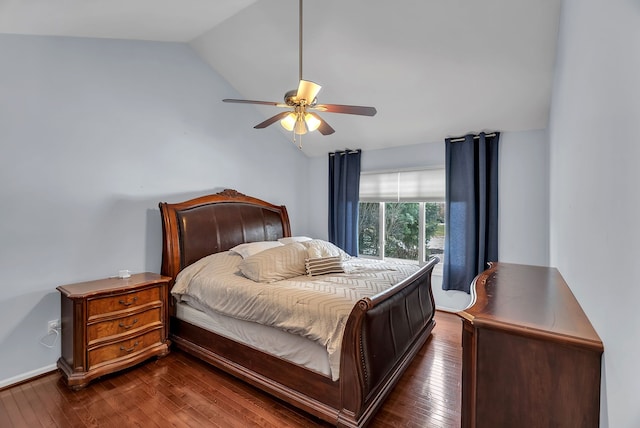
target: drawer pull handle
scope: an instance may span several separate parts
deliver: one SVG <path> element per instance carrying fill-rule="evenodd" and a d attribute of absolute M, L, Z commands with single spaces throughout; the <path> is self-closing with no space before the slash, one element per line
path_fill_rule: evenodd
<path fill-rule="evenodd" d="M 136 319 L 133 320 L 131 324 L 127 325 L 124 324 L 124 322 L 120 322 L 119 325 L 120 328 L 128 329 L 134 326 L 138 321 L 137 317 Z"/>
<path fill-rule="evenodd" d="M 137 296 L 135 297 L 133 297 L 132 301 L 126 302 L 123 299 L 119 300 L 119 303 L 125 306 L 129 306 L 136 302 L 138 298 Z"/>
<path fill-rule="evenodd" d="M 125 348 L 124 346 L 120 346 L 120 350 L 128 353 L 132 351 L 138 346 L 138 342 L 136 341 L 131 348 Z"/>

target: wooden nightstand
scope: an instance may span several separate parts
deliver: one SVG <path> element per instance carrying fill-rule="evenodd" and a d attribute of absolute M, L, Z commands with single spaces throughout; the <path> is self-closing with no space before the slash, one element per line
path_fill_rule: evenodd
<path fill-rule="evenodd" d="M 61 316 L 62 332 L 61 355 L 56 365 L 62 372 L 68 386 L 74 389 L 82 389 L 93 379 L 137 364 L 153 356 L 162 357 L 169 353 L 168 330 L 167 326 L 168 314 L 168 283 L 171 278 L 152 273 L 139 273 L 125 279 L 111 278 L 56 287 L 61 294 Z"/>

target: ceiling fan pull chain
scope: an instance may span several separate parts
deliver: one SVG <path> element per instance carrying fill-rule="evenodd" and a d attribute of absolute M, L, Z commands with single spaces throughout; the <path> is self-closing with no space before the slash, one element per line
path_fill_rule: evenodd
<path fill-rule="evenodd" d="M 292 132 L 293 136 L 293 141 L 292 139 L 293 144 L 297 146 L 301 151 L 302 147 L 302 135 L 298 134 L 297 135 L 295 131 Z M 296 136 L 298 136 L 298 140 L 296 142 Z"/>

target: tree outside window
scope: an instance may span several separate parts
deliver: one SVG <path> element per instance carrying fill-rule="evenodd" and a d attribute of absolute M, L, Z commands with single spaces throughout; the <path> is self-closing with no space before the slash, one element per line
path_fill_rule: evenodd
<path fill-rule="evenodd" d="M 382 258 L 380 254 L 384 254 L 384 258 L 392 258 L 416 261 L 422 263 L 431 255 L 443 253 L 444 239 L 444 203 L 440 202 L 361 202 L 359 208 L 359 249 L 362 256 Z M 380 239 L 380 229 L 384 228 L 384 241 Z M 423 222 L 424 236 L 420 236 L 421 221 Z M 423 249 L 423 260 L 420 260 L 420 249 L 421 245 Z M 383 213 L 384 223 L 380 222 L 380 213 Z M 424 210 L 424 219 L 420 215 L 420 210 Z"/>

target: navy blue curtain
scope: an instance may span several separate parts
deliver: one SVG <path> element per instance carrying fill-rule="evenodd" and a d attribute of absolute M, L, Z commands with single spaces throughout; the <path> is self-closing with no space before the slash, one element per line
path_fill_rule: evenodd
<path fill-rule="evenodd" d="M 329 241 L 336 245 L 352 256 L 358 256 L 358 214 L 360 169 L 361 149 L 356 150 L 348 150 L 329 153 Z"/>
<path fill-rule="evenodd" d="M 470 292 L 471 283 L 477 274 L 485 270 L 489 261 L 497 261 L 498 253 L 498 151 L 499 133 L 491 134 L 482 133 L 478 135 L 466 135 L 463 141 L 459 138 L 445 140 L 446 165 L 446 190 L 445 241 L 443 273 L 443 289 Z"/>

